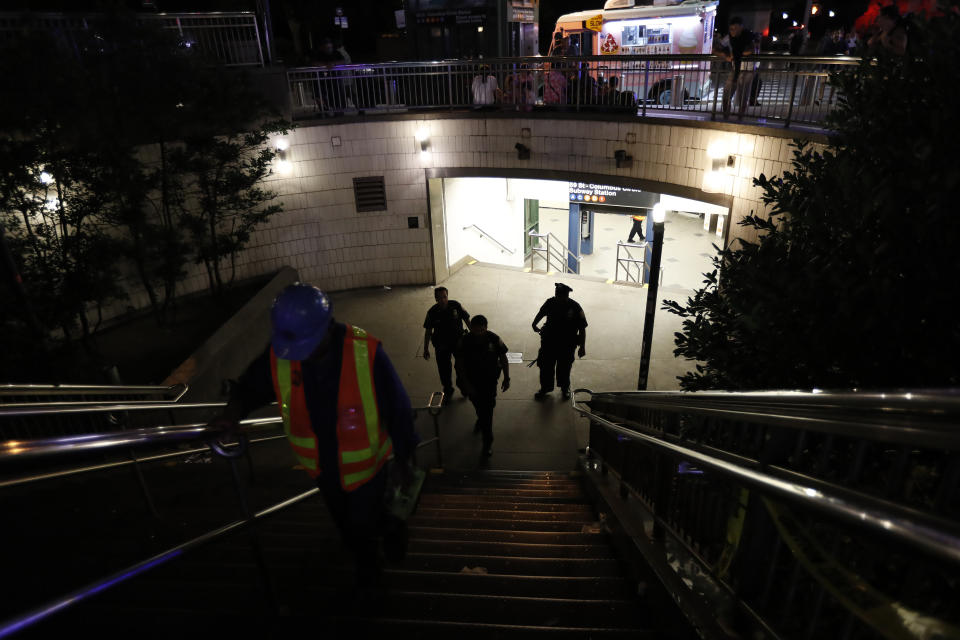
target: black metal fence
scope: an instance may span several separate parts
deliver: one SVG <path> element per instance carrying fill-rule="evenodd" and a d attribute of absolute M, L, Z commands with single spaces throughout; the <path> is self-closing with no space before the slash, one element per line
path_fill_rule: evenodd
<path fill-rule="evenodd" d="M 831 72 L 857 66 L 859 58 L 755 56 L 738 67 L 710 55 L 659 55 L 655 56 L 590 56 L 575 58 L 535 58 L 397 63 L 300 68 L 287 70 L 294 117 L 385 112 L 413 109 L 475 109 L 517 111 L 601 111 L 642 116 L 670 115 L 767 123 L 819 125 L 840 96 L 828 80 Z"/>

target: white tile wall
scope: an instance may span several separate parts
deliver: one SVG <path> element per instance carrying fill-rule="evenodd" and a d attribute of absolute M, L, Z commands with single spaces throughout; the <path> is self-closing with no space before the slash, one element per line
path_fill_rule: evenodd
<path fill-rule="evenodd" d="M 533 168 L 627 176 L 699 189 L 706 163 L 705 149 L 718 132 L 706 129 L 645 123 L 607 123 L 536 119 L 460 119 L 422 120 L 303 126 L 290 133 L 288 157 L 295 169 L 290 176 L 271 175 L 267 187 L 279 193 L 285 210 L 254 233 L 249 247 L 238 260 L 238 277 L 252 277 L 291 263 L 299 269 L 302 278 L 330 290 L 394 284 L 428 284 L 432 277 L 425 177 L 425 168 Z M 755 134 L 727 134 L 740 157 L 737 176 L 731 188 L 735 197 L 729 237 L 756 240 L 749 230 L 735 224 L 752 210 L 758 213 L 768 210 L 760 201 L 761 191 L 752 185 L 752 178 L 760 174 L 779 175 L 790 166 L 793 151 L 789 139 Z M 357 213 L 354 207 L 352 178 L 373 175 L 384 175 L 389 209 L 384 212 Z M 189 275 L 180 288 L 184 294 L 208 286 L 205 269 L 190 264 Z M 414 134 L 422 126 L 430 131 L 430 159 L 423 161 Z M 634 157 L 633 168 L 616 170 L 612 152 L 623 148 Z M 132 284 L 130 302 L 117 307 L 116 314 L 124 311 L 127 304 L 145 304 L 144 295 Z M 519 141 L 529 146 L 532 153 L 530 160 L 519 161 L 513 146 Z M 408 216 L 417 216 L 421 228 L 407 229 Z M 529 127 L 532 137 L 522 140 L 520 129 Z M 331 146 L 333 136 L 341 137 L 342 146 Z M 627 133 L 635 134 L 636 143 L 626 143 Z"/>

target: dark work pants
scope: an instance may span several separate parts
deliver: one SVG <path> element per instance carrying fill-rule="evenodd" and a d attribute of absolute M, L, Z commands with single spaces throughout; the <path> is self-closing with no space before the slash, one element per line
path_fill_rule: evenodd
<path fill-rule="evenodd" d="M 470 397 L 476 411 L 478 424 L 482 435 L 483 445 L 485 449 L 490 447 L 494 439 L 492 432 L 493 412 L 496 405 L 496 389 L 497 381 L 495 380 L 492 385 L 485 385 L 474 390 Z"/>
<path fill-rule="evenodd" d="M 633 242 L 634 235 L 639 235 L 639 239 L 644 240 L 643 222 L 638 220 L 633 220 L 633 224 L 628 237 L 628 242 Z"/>
<path fill-rule="evenodd" d="M 576 345 L 570 346 L 559 346 L 543 344 L 539 360 L 540 376 L 540 390 L 545 393 L 553 390 L 555 377 L 557 386 L 564 390 L 570 390 L 570 374 L 575 355 Z"/>
<path fill-rule="evenodd" d="M 329 475 L 333 477 L 322 476 L 317 479 L 317 484 L 333 519 L 337 526 L 345 545 L 353 555 L 356 567 L 358 585 L 362 587 L 374 586 L 379 582 L 382 571 L 382 561 L 379 546 L 379 539 L 383 532 L 385 520 L 384 498 L 387 476 L 386 466 L 375 477 L 355 490 L 348 493 L 341 488 L 339 477 L 339 470 L 333 470 Z"/>
<path fill-rule="evenodd" d="M 434 345 L 434 354 L 440 379 L 444 392 L 452 394 L 454 386 L 452 380 L 452 369 L 453 349 Z M 460 387 L 458 375 L 457 387 Z"/>

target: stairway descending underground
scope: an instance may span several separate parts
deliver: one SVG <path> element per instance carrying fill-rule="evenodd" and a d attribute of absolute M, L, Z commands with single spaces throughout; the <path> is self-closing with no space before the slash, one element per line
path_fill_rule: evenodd
<path fill-rule="evenodd" d="M 695 636 L 667 594 L 652 576 L 627 576 L 626 564 L 617 560 L 604 523 L 585 496 L 578 473 L 485 471 L 468 473 L 430 473 L 416 513 L 409 520 L 410 541 L 407 556 L 401 563 L 385 565 L 384 592 L 377 596 L 354 590 L 352 564 L 319 497 L 314 496 L 257 523 L 257 534 L 275 596 L 262 587 L 248 532 L 236 533 L 131 580 L 28 631 L 25 637 L 48 637 L 54 632 L 93 624 L 102 637 L 128 636 L 134 628 L 138 637 L 187 637 L 218 620 L 242 621 L 250 637 L 267 637 L 290 625 L 318 632 L 324 637 L 355 637 L 358 630 L 415 638 L 690 638 Z"/>

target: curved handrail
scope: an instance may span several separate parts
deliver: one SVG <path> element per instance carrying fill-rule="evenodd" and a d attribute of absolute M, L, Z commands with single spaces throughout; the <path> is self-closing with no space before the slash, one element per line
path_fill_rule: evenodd
<path fill-rule="evenodd" d="M 16 633 L 44 619 L 57 612 L 80 603 L 88 598 L 180 556 L 189 551 L 247 526 L 256 521 L 278 512 L 318 493 L 319 489 L 313 488 L 254 513 L 247 518 L 230 523 L 208 532 L 69 593 L 9 620 L 0 622 L 0 638 Z M 434 391 L 425 407 L 417 407 L 414 411 L 427 410 L 434 418 L 442 410 L 444 393 Z M 251 419 L 240 421 L 243 426 L 255 426 L 282 422 L 278 416 L 264 419 Z M 228 450 L 222 446 L 212 447 L 218 455 L 230 458 L 236 458 L 236 452 Z M 417 449 L 436 443 L 439 447 L 439 432 L 435 437 L 419 443 Z M 193 429 L 196 434 L 204 432 L 195 425 L 184 425 L 187 431 Z M 107 446 L 126 446 L 130 443 L 111 443 Z M 170 438 L 180 439 L 181 434 L 175 433 Z M 39 456 L 53 451 L 37 451 Z M 108 434 L 95 434 L 97 440 Z M 5 453 L 0 450 L 0 463 Z M 160 427 L 151 431 L 171 429 Z"/>
<path fill-rule="evenodd" d="M 46 396 L 67 395 L 114 395 L 126 393 L 172 392 L 177 391 L 172 399 L 152 402 L 178 402 L 189 389 L 189 385 L 182 383 L 172 385 L 74 385 L 70 384 L 60 385 L 32 384 L 0 384 L 0 397 L 5 396 L 42 395 Z"/>
<path fill-rule="evenodd" d="M 481 235 L 481 237 L 485 237 L 496 244 L 501 247 L 501 253 L 505 251 L 512 255 L 516 252 L 510 249 L 494 238 L 487 232 L 482 229 L 478 226 L 474 224 L 469 224 L 471 225 L 464 226 L 462 230 L 466 230 L 472 228 L 476 229 Z"/>
<path fill-rule="evenodd" d="M 44 619 L 57 612 L 75 605 L 107 589 L 176 558 L 191 550 L 245 527 L 251 523 L 302 501 L 318 493 L 319 488 L 314 488 L 253 514 L 250 519 L 238 520 L 208 532 L 94 582 L 9 620 L 0 622 L 0 639 L 16 633 Z"/>
<path fill-rule="evenodd" d="M 953 392 L 935 392 L 920 390 L 895 393 L 869 392 L 787 392 L 783 391 L 761 392 L 701 392 L 625 391 L 594 394 L 598 399 L 609 398 L 628 406 L 647 409 L 682 411 L 687 414 L 773 425 L 781 427 L 819 431 L 879 441 L 960 450 L 960 431 L 955 427 L 960 419 L 960 394 Z M 921 427 L 916 422 L 921 419 L 925 422 Z"/>
<path fill-rule="evenodd" d="M 575 389 L 572 401 L 573 408 L 588 419 L 618 434 L 672 454 L 677 455 L 767 493 L 831 515 L 852 524 L 859 524 L 879 533 L 893 536 L 933 555 L 960 564 L 960 532 L 945 530 L 947 523 L 909 510 L 911 518 L 903 517 L 906 509 L 892 503 L 877 501 L 871 507 L 857 504 L 847 497 L 795 482 L 790 482 L 767 474 L 635 431 L 614 423 L 578 405 L 576 393 L 594 393 L 588 389 Z"/>

